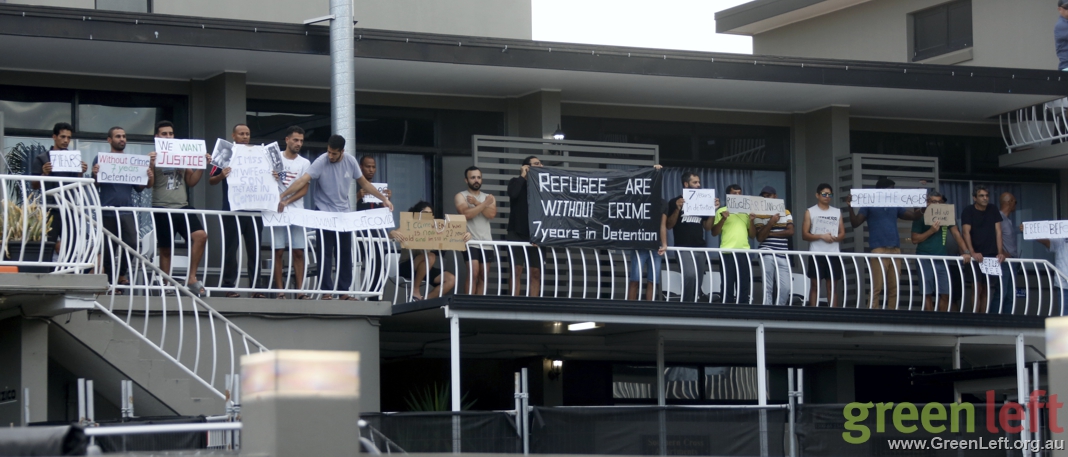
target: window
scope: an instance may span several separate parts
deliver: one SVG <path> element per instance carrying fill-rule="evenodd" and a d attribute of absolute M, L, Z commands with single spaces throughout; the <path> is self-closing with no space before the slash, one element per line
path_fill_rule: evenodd
<path fill-rule="evenodd" d="M 140 13 L 148 13 L 152 12 L 152 0 L 96 0 L 96 9 L 101 10 L 105 10 Z"/>
<path fill-rule="evenodd" d="M 958 50 L 968 48 L 973 45 L 972 36 L 972 23 L 971 0 L 959 0 L 910 14 L 911 23 L 913 28 L 912 47 L 912 61 L 919 61 Z"/>

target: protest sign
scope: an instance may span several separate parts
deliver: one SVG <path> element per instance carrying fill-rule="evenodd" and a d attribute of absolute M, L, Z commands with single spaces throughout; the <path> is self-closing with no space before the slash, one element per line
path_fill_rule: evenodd
<path fill-rule="evenodd" d="M 181 140 L 169 138 L 155 138 L 156 158 L 156 166 L 160 168 L 201 169 L 206 168 L 206 143 L 202 140 Z"/>
<path fill-rule="evenodd" d="M 906 207 L 910 208 L 927 206 L 927 189 L 897 189 L 890 188 L 886 189 L 851 189 L 851 206 L 855 208 L 864 207 Z"/>
<path fill-rule="evenodd" d="M 364 230 L 389 229 L 395 226 L 392 214 L 387 207 L 370 210 L 353 212 L 334 212 L 310 210 L 297 208 L 286 208 L 282 214 L 272 211 L 262 211 L 263 224 L 268 227 L 288 226 L 293 225 L 307 228 L 327 230 L 339 232 L 351 232 Z"/>
<path fill-rule="evenodd" d="M 815 235 L 830 234 L 837 236 L 839 232 L 840 222 L 840 212 L 839 210 L 835 216 L 826 216 L 810 215 L 810 233 Z"/>
<path fill-rule="evenodd" d="M 948 226 L 955 225 L 955 205 L 951 204 L 932 204 L 934 205 L 929 205 L 924 213 L 924 224 L 931 226 L 936 222 L 942 226 Z"/>
<path fill-rule="evenodd" d="M 434 219 L 430 213 L 423 213 L 401 212 L 400 217 L 400 223 L 397 230 L 398 234 L 397 238 L 404 249 L 417 249 L 463 251 L 467 248 L 463 237 L 467 230 L 466 218 L 461 215 L 446 215 L 446 219 Z"/>
<path fill-rule="evenodd" d="M 1068 238 L 1068 221 L 1033 221 L 1023 223 L 1023 234 L 1025 240 L 1052 239 L 1061 239 Z"/>
<path fill-rule="evenodd" d="M 363 203 L 382 203 L 382 201 L 373 195 L 369 193 L 365 193 L 363 199 Z M 375 188 L 384 195 L 388 187 L 388 183 L 371 183 Z"/>
<path fill-rule="evenodd" d="M 218 138 L 212 153 L 211 165 L 216 168 L 225 168 L 229 166 L 233 153 L 234 144 L 228 141 Z"/>
<path fill-rule="evenodd" d="M 76 150 L 53 150 L 49 152 L 53 173 L 60 172 L 73 172 L 82 173 L 82 161 L 81 152 Z"/>
<path fill-rule="evenodd" d="M 528 200 L 531 241 L 542 246 L 610 247 L 617 249 L 657 249 L 660 245 L 660 228 L 664 207 L 662 197 L 662 174 L 659 170 L 649 169 L 638 171 L 606 170 L 595 172 L 584 172 L 544 167 L 534 167 L 528 171 Z"/>
<path fill-rule="evenodd" d="M 738 213 L 762 215 L 773 215 L 786 216 L 784 199 L 771 199 L 755 196 L 733 195 L 726 195 L 726 202 L 727 211 L 731 213 Z"/>
<path fill-rule="evenodd" d="M 257 210 L 274 211 L 278 208 L 280 191 L 271 174 L 272 169 L 263 146 L 234 145 L 232 156 L 230 160 L 231 170 L 226 180 L 228 187 L 228 197 L 231 210 Z"/>
<path fill-rule="evenodd" d="M 684 201 L 683 210 L 683 214 L 690 216 L 715 216 L 717 208 L 715 204 L 715 189 L 688 189 L 683 189 L 682 197 Z"/>
<path fill-rule="evenodd" d="M 986 257 L 980 264 L 980 269 L 983 274 L 990 276 L 1001 276 L 1002 274 L 1001 267 L 1000 263 L 996 257 Z"/>
<path fill-rule="evenodd" d="M 97 176 L 97 183 L 127 184 L 145 186 L 148 182 L 148 171 L 150 160 L 149 156 L 121 153 L 98 153 L 97 160 L 98 169 Z"/>
<path fill-rule="evenodd" d="M 275 172 L 281 181 L 285 170 L 281 150 L 277 142 L 271 142 L 265 146 L 266 155 L 271 165 L 271 169 Z"/>

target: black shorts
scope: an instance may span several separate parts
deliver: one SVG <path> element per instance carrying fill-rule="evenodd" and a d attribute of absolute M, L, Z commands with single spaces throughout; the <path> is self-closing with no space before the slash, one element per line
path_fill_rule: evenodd
<path fill-rule="evenodd" d="M 840 279 L 843 274 L 843 263 L 841 257 L 835 256 L 826 256 L 814 255 L 808 258 L 806 277 L 814 279 L 817 278 L 817 272 L 819 279 Z"/>
<path fill-rule="evenodd" d="M 510 249 L 502 249 L 506 252 L 509 252 L 509 256 L 514 265 L 525 266 L 529 264 L 534 268 L 538 268 L 546 261 L 541 249 L 535 246 L 521 247 L 511 246 Z M 506 241 L 514 241 L 529 242 L 529 239 L 526 239 L 512 232 L 508 232 L 506 236 Z"/>
<path fill-rule="evenodd" d="M 410 281 L 413 280 L 414 274 L 411 260 L 405 260 L 398 265 L 400 278 L 401 277 Z M 434 267 L 430 269 L 425 278 L 430 281 L 432 285 L 437 286 L 441 284 L 440 278 L 442 273 L 440 268 Z"/>
<path fill-rule="evenodd" d="M 188 243 L 192 233 L 204 230 L 199 215 L 187 213 L 171 213 L 155 212 L 153 216 L 155 227 L 157 243 L 157 247 L 162 248 L 170 248 L 172 243 L 172 235 L 176 233 L 181 235 Z M 190 206 L 186 206 L 181 209 L 195 209 Z"/>
<path fill-rule="evenodd" d="M 464 261 L 469 263 L 472 258 L 477 261 L 482 262 L 485 264 L 497 262 L 497 253 L 491 248 L 482 249 L 481 247 L 469 246 L 463 254 Z"/>

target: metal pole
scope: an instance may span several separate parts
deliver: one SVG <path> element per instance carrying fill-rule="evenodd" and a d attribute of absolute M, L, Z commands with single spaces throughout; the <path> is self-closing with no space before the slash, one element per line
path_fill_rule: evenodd
<path fill-rule="evenodd" d="M 128 399 L 127 388 L 125 380 L 120 380 L 120 388 L 121 392 L 120 403 L 120 415 L 122 419 L 127 418 L 127 403 Z"/>
<path fill-rule="evenodd" d="M 956 342 L 954 347 L 953 358 L 953 369 L 958 370 L 961 368 L 961 341 L 960 337 L 956 337 Z M 962 398 L 957 386 L 954 383 L 954 394 L 955 402 L 960 403 Z"/>
<path fill-rule="evenodd" d="M 658 412 L 658 431 L 659 455 L 667 455 L 666 409 L 664 409 L 666 405 L 665 372 L 664 341 L 663 337 L 658 334 L 656 355 L 657 359 L 657 395 L 659 411 Z"/>
<path fill-rule="evenodd" d="M 451 343 L 450 347 L 451 369 L 451 398 L 452 410 L 455 414 L 461 410 L 460 379 L 460 327 L 458 317 L 454 315 L 450 319 L 450 335 Z M 460 453 L 461 449 L 459 419 L 459 415 L 453 415 L 453 453 Z"/>
<path fill-rule="evenodd" d="M 93 380 L 86 380 L 86 405 L 87 419 L 90 424 L 95 422 L 95 410 L 94 397 Z"/>
<path fill-rule="evenodd" d="M 77 381 L 78 409 L 78 423 L 84 423 L 86 416 L 85 391 L 85 378 L 78 378 Z"/>
<path fill-rule="evenodd" d="M 1023 334 L 1018 334 L 1016 338 L 1016 354 L 1017 376 L 1017 399 L 1024 411 L 1024 418 L 1021 424 L 1023 428 L 1020 433 L 1020 440 L 1024 440 L 1028 439 L 1028 418 L 1030 412 L 1027 403 L 1027 396 L 1026 392 L 1027 384 L 1027 372 L 1025 363 L 1024 340 Z M 1030 450 L 1025 446 L 1023 450 L 1023 456 L 1028 457 L 1031 455 Z"/>
<path fill-rule="evenodd" d="M 133 397 L 134 391 L 132 380 L 126 380 L 127 388 L 127 401 L 128 415 L 127 417 L 131 418 L 135 417 L 135 405 Z"/>
<path fill-rule="evenodd" d="M 522 430 L 521 401 L 521 386 L 520 373 L 516 372 L 514 375 L 514 403 L 516 416 L 515 417 L 515 423 L 517 434 L 521 439 L 523 436 Z"/>
<path fill-rule="evenodd" d="M 795 422 L 795 397 L 797 393 L 795 390 L 795 373 L 794 368 L 788 368 L 788 408 L 789 446 L 789 453 L 790 457 L 796 457 L 796 443 L 795 439 L 796 435 Z"/>
<path fill-rule="evenodd" d="M 528 410 L 529 402 L 528 373 L 527 368 L 521 368 L 521 386 L 523 395 L 521 400 L 523 435 L 523 445 L 524 455 L 528 455 L 530 445 L 529 434 L 530 430 L 529 423 L 529 414 Z"/>
<path fill-rule="evenodd" d="M 31 420 L 30 407 L 30 388 L 24 388 L 23 402 L 24 408 L 24 421 L 23 426 L 28 426 Z"/>
<path fill-rule="evenodd" d="M 1032 423 L 1032 427 L 1033 439 L 1038 442 L 1042 442 L 1041 409 L 1036 406 Z M 1037 398 L 1040 387 L 1039 367 L 1037 362 L 1033 362 L 1032 367 L 1032 374 L 1031 378 L 1032 392 L 1036 395 L 1036 403 L 1041 400 Z"/>
<path fill-rule="evenodd" d="M 757 369 L 758 405 L 763 406 L 767 406 L 767 389 L 766 368 L 765 351 L 764 328 L 763 324 L 759 324 L 756 330 L 757 350 Z M 768 445 L 767 412 L 764 408 L 759 411 L 761 457 L 767 457 L 769 452 Z"/>
<path fill-rule="evenodd" d="M 330 0 L 330 13 L 333 17 L 330 26 L 331 84 L 331 115 L 333 132 L 345 138 L 348 151 L 354 153 L 356 136 L 355 120 L 354 45 L 353 5 L 352 0 Z M 355 204 L 356 185 L 350 189 L 350 200 Z"/>

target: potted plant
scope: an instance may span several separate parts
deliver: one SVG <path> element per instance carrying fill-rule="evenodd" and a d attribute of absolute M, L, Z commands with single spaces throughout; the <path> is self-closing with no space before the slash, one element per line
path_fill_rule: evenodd
<path fill-rule="evenodd" d="M 5 260 L 18 260 L 20 251 L 22 255 L 22 261 L 51 261 L 55 243 L 49 240 L 43 240 L 45 233 L 52 222 L 52 217 L 47 212 L 43 211 L 38 201 L 30 201 L 24 207 L 14 201 L 8 200 L 4 203 L 6 215 L 3 219 L 3 232 L 7 240 L 4 250 Z M 50 272 L 52 267 L 35 267 L 19 266 L 19 272 Z"/>

